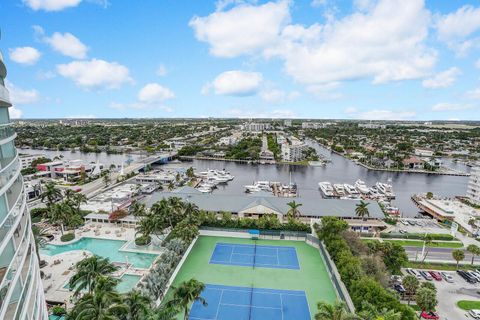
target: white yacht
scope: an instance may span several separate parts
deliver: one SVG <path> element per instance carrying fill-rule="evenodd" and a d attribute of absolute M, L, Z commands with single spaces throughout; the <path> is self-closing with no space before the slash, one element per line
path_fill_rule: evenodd
<path fill-rule="evenodd" d="M 333 186 L 335 193 L 339 196 L 343 196 L 345 195 L 345 191 L 344 186 L 343 184 L 334 184 Z"/>
<path fill-rule="evenodd" d="M 210 193 L 212 192 L 212 188 L 209 187 L 204 185 L 201 185 L 201 186 L 197 188 L 197 190 L 203 193 Z"/>
<path fill-rule="evenodd" d="M 270 181 L 257 181 L 257 182 L 253 182 L 255 183 L 251 185 L 245 185 L 244 187 L 246 192 L 250 192 L 267 191 L 271 191 Z"/>
<path fill-rule="evenodd" d="M 365 182 L 359 179 L 355 182 L 355 186 L 358 191 L 363 194 L 369 194 L 370 192 L 369 188 L 366 186 Z"/>
<path fill-rule="evenodd" d="M 322 192 L 325 197 L 333 197 L 334 195 L 334 189 L 331 183 L 327 181 L 323 181 L 325 182 L 319 182 L 318 185 Z"/>
<path fill-rule="evenodd" d="M 384 183 L 378 182 L 377 181 L 376 186 L 380 193 L 388 197 L 394 197 L 393 189 L 392 185 Z"/>
<path fill-rule="evenodd" d="M 262 189 L 260 189 L 260 187 L 256 184 L 252 185 L 246 185 L 244 186 L 245 190 L 245 192 L 249 193 L 258 192 L 262 191 Z"/>
<path fill-rule="evenodd" d="M 350 184 L 344 184 L 344 188 L 348 194 L 356 196 L 357 195 L 359 195 L 359 193 L 355 187 Z"/>

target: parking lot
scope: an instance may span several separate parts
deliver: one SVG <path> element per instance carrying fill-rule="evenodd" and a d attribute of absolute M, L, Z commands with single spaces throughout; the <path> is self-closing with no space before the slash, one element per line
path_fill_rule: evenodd
<path fill-rule="evenodd" d="M 400 230 L 404 230 L 409 233 L 440 233 L 449 234 L 450 230 L 441 226 L 436 220 L 432 219 L 410 219 L 402 218 L 404 219 L 399 219 L 399 223 L 394 227 L 393 232 L 400 232 Z"/>
<path fill-rule="evenodd" d="M 453 282 L 449 283 L 443 279 L 440 281 L 432 280 L 428 282 L 434 283 L 437 289 L 437 298 L 439 303 L 437 309 L 439 315 L 441 320 L 449 320 L 474 319 L 468 316 L 467 312 L 457 307 L 456 303 L 461 300 L 476 300 L 480 299 L 480 295 L 476 292 L 480 290 L 480 283 L 470 284 L 454 271 L 444 271 L 453 278 Z M 404 270 L 402 270 L 405 275 L 409 274 Z M 428 281 L 423 279 L 419 282 L 426 282 Z"/>

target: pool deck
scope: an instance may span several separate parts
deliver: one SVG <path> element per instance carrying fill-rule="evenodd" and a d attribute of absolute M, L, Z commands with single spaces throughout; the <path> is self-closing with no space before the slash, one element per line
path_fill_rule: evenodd
<path fill-rule="evenodd" d="M 75 264 L 81 260 L 92 255 L 88 250 L 74 250 L 50 256 L 41 254 L 41 259 L 46 261 L 48 265 L 41 269 L 45 274 L 43 281 L 42 279 L 46 299 L 54 301 L 66 302 L 68 307 L 72 306 L 70 299 L 74 293 L 63 287 L 73 274 Z M 110 224 L 94 223 L 89 223 L 82 228 L 75 231 L 76 238 L 69 242 L 60 242 L 61 231 L 53 232 L 55 238 L 48 244 L 57 245 L 63 245 L 73 243 L 79 240 L 83 237 L 112 240 L 132 241 L 135 236 L 134 229 L 128 228 L 123 228 L 120 237 L 116 235 L 115 230 L 122 230 L 120 226 L 114 226 Z M 128 269 L 122 268 L 116 276 L 121 276 L 123 273 L 144 276 L 149 270 L 130 267 Z M 125 251 L 145 253 L 155 253 L 160 254 L 160 252 L 149 250 L 133 250 L 127 249 Z"/>

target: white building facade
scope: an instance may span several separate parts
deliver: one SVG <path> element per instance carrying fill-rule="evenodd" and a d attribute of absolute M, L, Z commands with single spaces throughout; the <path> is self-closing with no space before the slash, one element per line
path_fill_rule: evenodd
<path fill-rule="evenodd" d="M 8 109 L 11 105 L 8 91 L 5 86 L 6 69 L 0 52 L 0 319 L 47 320 L 48 316 L 40 274 L 39 266 L 34 239 L 31 229 L 30 213 L 26 203 L 23 178 L 20 174 L 21 166 L 14 142 L 16 135 L 10 123 L 9 113 Z"/>
<path fill-rule="evenodd" d="M 473 202 L 477 204 L 480 204 L 480 167 L 478 163 L 477 164 L 474 168 L 473 166 L 470 173 L 471 174 L 467 190 L 467 197 Z"/>

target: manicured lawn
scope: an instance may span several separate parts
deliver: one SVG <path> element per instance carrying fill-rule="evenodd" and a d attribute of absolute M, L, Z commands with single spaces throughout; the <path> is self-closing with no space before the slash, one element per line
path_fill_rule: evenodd
<path fill-rule="evenodd" d="M 449 248 L 461 248 L 464 246 L 462 242 L 444 241 L 437 241 L 439 242 L 434 242 L 426 246 L 428 247 Z M 423 241 L 419 240 L 396 240 L 384 239 L 384 241 L 388 242 L 392 242 L 405 246 L 422 247 L 423 245 Z"/>
<path fill-rule="evenodd" d="M 295 247 L 300 268 L 299 270 L 287 269 L 237 266 L 233 265 L 213 264 L 209 263 L 211 257 L 217 243 L 248 244 L 254 244 L 253 240 L 248 239 L 224 237 L 200 236 L 172 284 L 176 286 L 182 282 L 194 278 L 206 284 L 225 285 L 232 286 L 305 291 L 312 318 L 317 311 L 317 303 L 323 301 L 333 304 L 337 299 L 337 295 L 328 273 L 324 260 L 317 249 L 301 241 L 273 240 L 257 240 L 257 245 L 284 246 Z M 171 289 L 167 294 L 167 301 L 171 293 Z"/>
<path fill-rule="evenodd" d="M 456 271 L 456 265 L 454 264 L 428 263 L 426 261 L 425 263 L 419 262 L 408 262 L 406 267 L 417 269 L 439 270 L 448 271 Z M 459 269 L 464 270 L 469 270 L 477 268 L 479 266 L 463 265 L 459 265 Z"/>
<path fill-rule="evenodd" d="M 458 307 L 464 310 L 479 309 L 480 309 L 480 301 L 478 300 L 474 301 L 466 300 L 461 300 L 457 302 Z"/>

